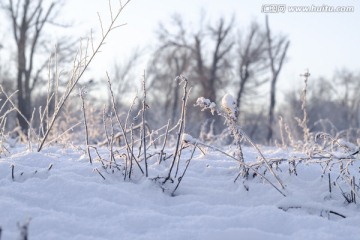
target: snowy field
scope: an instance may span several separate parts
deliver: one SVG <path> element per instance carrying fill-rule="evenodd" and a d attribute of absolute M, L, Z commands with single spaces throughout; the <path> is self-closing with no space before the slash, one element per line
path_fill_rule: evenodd
<path fill-rule="evenodd" d="M 353 203 L 347 205 L 339 189 L 335 187 L 329 192 L 328 176 L 321 177 L 322 170 L 318 164 L 298 164 L 297 175 L 289 174 L 289 164 L 281 164 L 276 172 L 286 186 L 285 197 L 260 177 L 234 181 L 239 171 L 239 163 L 207 148 L 206 155 L 197 150 L 181 183 L 174 196 L 169 193 L 175 187 L 174 183 L 162 187 L 152 179 L 164 175 L 169 166 L 169 161 L 158 164 L 155 156 L 149 163 L 149 178 L 145 178 L 139 171 L 135 171 L 131 181 L 124 181 L 122 174 L 118 171 L 113 174 L 103 171 L 100 163 L 96 161 L 91 165 L 82 151 L 69 148 L 54 147 L 48 148 L 39 153 L 19 147 L 8 149 L 12 154 L 3 155 L 0 161 L 0 225 L 2 229 L 1 240 L 19 239 L 20 235 L 18 224 L 23 225 L 30 219 L 28 240 L 53 239 L 80 239 L 84 240 L 107 239 L 208 239 L 272 239 L 276 240 L 295 239 L 360 239 L 360 216 L 359 206 Z M 288 157 L 294 153 L 273 148 L 266 148 L 263 153 L 268 157 Z M 256 153 L 253 149 L 248 147 L 244 149 L 245 161 L 255 161 Z M 190 158 L 192 148 L 186 148 L 182 157 L 185 161 Z M 104 175 L 104 179 L 93 169 L 97 169 Z M 108 154 L 104 148 L 99 154 Z M 273 181 L 272 175 L 266 175 Z M 348 190 L 344 184 L 343 191 Z M 334 171 L 334 180 L 337 175 Z"/>
<path fill-rule="evenodd" d="M 249 33 L 240 34 L 235 20 L 227 21 L 223 18 L 215 25 L 201 14 L 199 29 L 192 23 L 184 24 L 180 15 L 159 24 L 155 44 L 141 47 L 128 56 L 129 63 L 120 61 L 116 53 L 115 74 L 106 72 L 107 87 L 96 75 L 104 70 L 96 61 L 114 30 L 127 24 L 122 12 L 130 0 L 114 5 L 109 1 L 108 15 L 98 11 L 99 24 L 87 36 L 82 33 L 77 52 L 66 41 L 49 50 L 48 44 L 54 41 L 41 32 L 45 24 L 55 21 L 51 13 L 56 1 L 46 10 L 41 1 L 34 5 L 27 1 L 6 7 L 17 45 L 18 58 L 13 67 L 2 64 L 4 86 L 0 86 L 0 240 L 264 240 L 360 240 L 360 129 L 354 129 L 359 100 L 357 90 L 358 74 L 345 70 L 337 71 L 332 80 L 322 79 L 315 85 L 319 90 L 308 88 L 309 70 L 301 75 L 304 80 L 304 88 L 300 98 L 295 95 L 298 83 L 294 85 L 285 104 L 275 105 L 276 83 L 286 61 L 290 39 L 272 31 L 266 15 L 265 26 L 252 23 Z M 196 117 L 197 112 L 191 112 L 191 118 L 187 114 L 187 108 L 194 105 L 190 92 L 201 93 L 212 100 L 228 90 L 238 94 L 237 100 L 227 93 L 218 104 L 200 96 L 194 104 L 199 111 L 207 111 L 222 117 L 226 126 L 220 134 L 213 129 L 215 122 L 207 115 Z M 244 120 L 249 123 L 256 119 L 255 128 L 268 128 L 267 143 L 278 143 L 278 147 L 257 146 L 238 124 Z M 263 87 L 266 79 L 271 79 L 269 117 L 266 124 L 263 103 Z M 255 98 L 245 109 L 253 110 L 248 116 L 239 110 L 245 100 L 244 90 Z M 131 82 L 136 79 L 134 71 L 141 65 L 153 66 L 144 68 L 140 88 Z M 36 70 L 38 60 L 33 56 L 49 52 L 49 63 Z M 315 116 L 320 120 L 311 124 L 323 127 L 323 132 L 310 131 L 309 122 Z M 185 72 L 194 77 L 193 81 L 181 74 L 171 83 L 172 73 Z M 157 129 L 150 128 L 152 122 L 158 125 L 170 115 L 169 123 Z M 17 86 L 9 84 L 15 67 L 18 73 Z M 339 129 L 321 112 L 342 122 Z M 295 124 L 288 125 L 281 115 L 289 115 Z M 196 122 L 193 131 L 186 127 L 189 119 Z M 131 91 L 137 94 L 131 103 L 127 101 Z M 114 41 L 117 50 L 123 47 L 124 42 Z M 276 120 L 279 116 L 279 132 L 274 132 Z M 123 36 L 133 42 L 134 38 L 123 32 Z M 74 59 L 69 61 L 69 52 L 74 52 Z M 199 135 L 199 139 L 192 138 L 191 133 Z M 46 85 L 42 81 L 36 79 L 49 79 Z M 307 109 L 311 109 L 312 115 L 307 115 Z M 326 132 L 328 123 L 332 129 Z M 277 113 L 276 108 L 285 108 Z"/>

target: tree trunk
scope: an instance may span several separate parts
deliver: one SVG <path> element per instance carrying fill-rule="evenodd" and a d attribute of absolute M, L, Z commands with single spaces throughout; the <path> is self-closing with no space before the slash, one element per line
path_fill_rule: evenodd
<path fill-rule="evenodd" d="M 31 116 L 30 111 L 31 113 L 31 108 L 30 93 L 25 92 L 29 89 L 28 82 L 29 81 L 25 81 L 28 76 L 26 68 L 26 57 L 25 53 L 26 49 L 26 28 L 24 25 L 21 29 L 19 42 L 18 43 L 18 65 L 17 84 L 18 92 L 17 96 L 18 100 L 18 110 L 21 111 L 17 113 L 17 118 L 20 126 L 23 132 L 26 133 L 29 127 L 27 122 Z"/>
<path fill-rule="evenodd" d="M 238 111 L 237 115 L 241 114 L 240 113 L 240 109 L 242 96 L 244 92 L 245 88 L 245 83 L 247 82 L 249 75 L 247 70 L 246 69 L 245 75 L 244 77 L 240 77 L 240 87 L 237 95 L 236 102 L 238 110 Z M 238 119 L 238 116 L 236 116 L 237 117 Z"/>
<path fill-rule="evenodd" d="M 266 34 L 268 54 L 269 55 L 271 72 L 272 76 L 271 82 L 270 97 L 270 101 L 268 121 L 268 127 L 267 142 L 269 143 L 273 136 L 273 132 L 274 112 L 276 101 L 276 84 L 278 77 L 283 65 L 290 42 L 284 37 L 279 39 L 277 42 L 273 43 L 273 38 L 272 40 L 269 24 L 268 18 L 266 15 Z"/>
<path fill-rule="evenodd" d="M 17 118 L 19 122 L 19 124 L 23 132 L 26 133 L 26 132 L 29 128 L 28 122 L 27 120 L 31 118 L 31 105 L 30 101 L 28 101 L 19 94 L 18 95 L 18 108 L 21 113 L 17 113 Z M 26 119 L 23 118 L 25 117 Z"/>
<path fill-rule="evenodd" d="M 277 77 L 275 77 L 271 82 L 270 99 L 269 115 L 268 122 L 268 131 L 267 140 L 268 142 L 272 139 L 273 135 L 273 128 L 274 114 L 274 110 L 276 103 L 275 92 L 276 94 L 276 85 Z"/>
<path fill-rule="evenodd" d="M 17 48 L 17 82 L 18 94 L 17 92 L 18 108 L 17 119 L 22 130 L 26 133 L 30 126 L 27 122 L 31 120 L 32 111 L 31 96 L 33 88 L 36 84 L 37 78 L 31 79 L 31 74 L 32 76 L 34 58 L 38 41 L 44 26 L 46 22 L 51 22 L 52 20 L 50 16 L 56 4 L 55 1 L 51 2 L 49 6 L 45 9 L 42 0 L 33 1 L 27 0 L 22 1 L 20 0 L 15 3 L 11 0 L 9 0 L 7 8 L 10 14 L 10 18 L 12 22 L 12 29 Z M 32 84 L 30 84 L 32 79 Z"/>
<path fill-rule="evenodd" d="M 176 121 L 177 118 L 176 117 L 178 114 L 179 91 L 179 79 L 177 78 L 175 82 L 175 85 L 173 89 L 174 93 L 174 95 L 172 101 L 173 101 L 172 108 L 171 119 L 172 121 Z M 180 73 L 177 72 L 176 76 L 180 76 Z"/>

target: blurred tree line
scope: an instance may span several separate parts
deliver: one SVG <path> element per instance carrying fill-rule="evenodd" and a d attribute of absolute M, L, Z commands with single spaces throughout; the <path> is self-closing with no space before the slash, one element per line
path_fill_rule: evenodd
<path fill-rule="evenodd" d="M 116 63 L 111 75 L 115 94 L 118 99 L 118 103 L 126 111 L 126 105 L 121 98 L 134 84 L 141 85 L 135 72 L 139 72 L 138 63 L 144 54 L 151 54 L 146 73 L 148 104 L 151 108 L 147 113 L 147 122 L 154 129 L 165 124 L 170 119 L 174 125 L 179 118 L 181 105 L 182 89 L 175 77 L 181 74 L 187 76 L 192 87 L 187 114 L 187 131 L 195 135 L 219 134 L 223 129 L 223 121 L 209 112 L 201 112 L 192 106 L 197 98 L 202 96 L 217 103 L 226 92 L 233 94 L 239 111 L 238 122 L 253 140 L 263 143 L 271 143 L 279 138 L 278 121 L 281 116 L 299 138 L 302 133 L 293 117 L 302 117 L 301 106 L 301 89 L 289 89 L 283 102 L 277 102 L 279 74 L 286 65 L 287 53 L 291 43 L 288 37 L 272 31 L 269 17 L 265 17 L 263 22 L 252 22 L 245 30 L 241 30 L 236 24 L 235 18 L 221 18 L 209 21 L 204 14 L 200 14 L 199 24 L 188 23 L 179 15 L 174 15 L 159 25 L 155 34 L 157 46 L 146 46 L 149 50 L 145 51 L 135 50 L 132 56 L 121 63 Z M 49 78 L 48 65 L 72 61 L 70 56 L 75 55 L 74 40 L 64 37 L 58 40 L 56 51 L 50 51 L 47 42 L 48 33 L 61 25 L 56 22 L 61 4 L 58 0 L 45 3 L 41 0 L 10 0 L 2 2 L 1 6 L 12 33 L 6 36 L 13 39 L 13 44 L 9 46 L 0 45 L 0 60 L 2 52 L 11 51 L 17 57 L 11 61 L 17 72 L 9 73 L 1 60 L 0 73 L 0 82 L 9 96 L 16 89 L 16 103 L 21 113 L 14 117 L 11 127 L 17 124 L 26 132 L 34 108 L 46 104 L 44 86 Z M 346 129 L 360 129 L 360 78 L 359 74 L 344 70 L 335 73 L 333 79 L 310 79 L 307 108 L 308 114 L 308 124 L 313 131 L 340 131 Z M 57 63 L 49 62 L 49 55 L 56 56 Z M 94 80 L 95 84 L 104 84 Z M 1 111 L 7 111 L 5 106 Z"/>
<path fill-rule="evenodd" d="M 307 101 L 308 124 L 310 132 L 325 132 L 334 136 L 339 133 L 344 137 L 356 142 L 360 135 L 360 73 L 352 72 L 346 69 L 343 69 L 335 72 L 332 78 L 327 78 L 321 77 L 318 79 L 311 79 L 308 88 Z M 284 116 L 292 126 L 291 127 L 296 135 L 297 139 L 301 138 L 301 130 L 295 121 L 290 121 L 295 116 L 302 117 L 301 108 L 302 103 L 301 98 L 301 89 L 290 89 L 286 94 L 286 102 L 282 103 L 281 111 L 277 114 Z"/>
<path fill-rule="evenodd" d="M 262 123 L 263 137 L 266 141 L 272 140 L 275 114 L 277 83 L 279 74 L 284 64 L 290 42 L 287 37 L 275 34 L 271 30 L 268 17 L 265 18 L 265 24 L 252 22 L 247 31 L 242 32 L 237 28 L 234 18 L 229 19 L 221 18 L 214 22 L 207 21 L 203 15 L 198 28 L 185 23 L 180 15 L 174 15 L 168 24 L 160 24 L 157 34 L 159 45 L 154 52 L 149 71 L 154 91 L 165 93 L 163 98 L 156 98 L 164 106 L 164 110 L 169 118 L 176 120 L 180 103 L 179 94 L 180 88 L 174 80 L 176 75 L 185 74 L 194 83 L 193 94 L 194 98 L 202 96 L 215 102 L 219 100 L 226 91 L 231 92 L 236 99 L 236 103 L 240 111 L 238 117 L 242 126 L 246 123 L 248 114 L 265 114 L 267 120 Z M 189 112 L 189 117 L 194 123 L 205 122 L 212 118 L 216 121 L 214 127 L 215 134 L 222 130 L 222 122 L 209 112 L 205 112 L 202 116 L 194 110 Z M 262 104 L 271 103 L 267 106 L 262 106 L 261 113 L 256 113 L 256 109 L 247 102 L 258 98 L 256 90 L 269 84 L 269 97 L 262 96 L 260 101 Z M 194 124 L 192 130 L 200 130 L 200 125 Z M 194 102 L 193 98 L 190 102 Z"/>
<path fill-rule="evenodd" d="M 301 101 L 302 89 L 288 89 L 285 93 L 285 102 L 277 102 L 277 84 L 280 72 L 286 63 L 287 51 L 290 45 L 290 41 L 287 37 L 272 31 L 269 19 L 265 17 L 264 22 L 252 22 L 245 31 L 238 28 L 235 23 L 234 18 L 227 19 L 221 18 L 214 22 L 207 21 L 202 17 L 198 28 L 185 23 L 181 16 L 175 14 L 168 23 L 160 24 L 157 31 L 158 47 L 154 50 L 149 72 L 153 90 L 157 97 L 155 106 L 162 106 L 154 112 L 161 112 L 158 116 L 174 119 L 178 119 L 180 100 L 179 96 L 181 88 L 174 80 L 177 75 L 181 73 L 185 74 L 193 83 L 192 103 L 200 96 L 219 102 L 222 96 L 227 92 L 234 95 L 239 112 L 238 117 L 239 123 L 252 139 L 262 143 L 269 143 L 280 139 L 279 126 L 279 119 L 282 118 L 290 127 L 297 139 L 301 139 L 302 131 L 295 118 L 302 118 Z M 307 98 L 308 124 L 310 131 L 321 131 L 333 133 L 349 129 L 360 129 L 360 77 L 358 73 L 352 73 L 345 69 L 334 73 L 333 78 L 329 79 L 324 78 L 314 79 L 310 77 Z M 214 131 L 218 135 L 223 129 L 223 122 L 207 111 L 202 115 L 190 106 L 188 114 L 189 120 L 188 129 L 199 133 L 200 129 L 207 131 Z M 208 119 L 215 119 L 214 127 L 201 127 L 201 125 L 213 123 Z M 302 81 L 299 73 L 299 79 L 290 79 L 287 81 Z"/>

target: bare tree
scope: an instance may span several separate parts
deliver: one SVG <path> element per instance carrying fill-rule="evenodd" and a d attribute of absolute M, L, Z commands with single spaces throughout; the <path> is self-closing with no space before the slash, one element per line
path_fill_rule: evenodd
<path fill-rule="evenodd" d="M 344 69 L 339 72 L 336 72 L 332 78 L 320 77 L 309 82 L 307 92 L 307 111 L 308 127 L 311 132 L 325 132 L 334 136 L 342 132 L 343 136 L 355 142 L 359 135 L 360 120 L 359 122 L 360 98 L 358 93 L 360 89 L 360 74 Z M 289 91 L 286 96 L 287 102 L 283 104 L 281 114 L 286 117 L 286 121 L 290 126 L 295 139 L 301 139 L 303 129 L 298 126 L 298 122 L 294 121 L 294 116 L 301 118 L 303 113 L 301 109 L 302 103 L 300 94 L 302 90 L 298 89 Z"/>
<path fill-rule="evenodd" d="M 344 70 L 339 71 L 335 74 L 334 81 L 331 81 L 337 86 L 334 86 L 335 91 L 337 96 L 338 97 L 343 108 L 348 109 L 346 116 L 346 121 L 345 125 L 357 128 L 359 128 L 360 124 L 360 98 L 359 94 L 360 88 L 360 76 L 346 69 L 342 69 Z"/>
<path fill-rule="evenodd" d="M 52 22 L 54 18 L 55 9 L 59 2 L 53 1 L 46 5 L 43 0 L 29 1 L 31 0 L 16 0 L 18 1 L 9 0 L 6 9 L 9 14 L 12 24 L 13 37 L 16 43 L 17 53 L 17 74 L 16 81 L 18 92 L 17 91 L 18 108 L 20 112 L 17 116 L 21 128 L 26 131 L 29 127 L 27 121 L 31 118 L 32 110 L 32 92 L 37 85 L 39 80 L 39 76 L 42 70 L 46 68 L 46 64 L 39 65 L 39 69 L 35 70 L 35 61 L 37 53 L 39 49 L 40 39 L 46 24 Z"/>
<path fill-rule="evenodd" d="M 135 48 L 130 54 L 129 56 L 125 58 L 121 61 L 117 61 L 114 63 L 113 70 L 111 76 L 113 88 L 113 94 L 117 97 L 116 101 L 118 105 L 123 105 L 126 103 L 122 102 L 123 96 L 129 93 L 129 90 L 137 90 L 130 88 L 134 88 L 134 81 L 138 80 L 134 73 L 140 62 L 143 55 L 143 51 L 139 48 Z M 108 101 L 108 106 L 111 107 L 111 96 L 109 92 Z M 141 80 L 138 81 L 140 87 Z"/>
<path fill-rule="evenodd" d="M 170 113 L 170 119 L 173 120 L 177 119 L 179 112 L 179 108 L 181 104 L 179 96 L 180 96 L 181 88 L 179 85 L 179 79 L 175 77 L 187 73 L 191 61 L 189 52 L 188 52 L 178 48 L 170 49 L 165 49 L 161 48 L 157 50 L 154 58 L 151 65 L 150 72 L 152 78 L 156 80 L 152 81 L 152 88 L 162 89 L 163 93 L 162 95 L 166 97 L 165 104 L 165 110 Z M 169 83 L 164 85 L 164 80 Z M 163 81 L 158 81 L 160 78 Z"/>
<path fill-rule="evenodd" d="M 271 77 L 270 84 L 271 82 L 270 95 L 270 102 L 268 118 L 268 130 L 267 139 L 268 143 L 272 138 L 273 134 L 274 111 L 276 103 L 276 85 L 280 71 L 281 71 L 287 52 L 290 42 L 286 37 L 280 37 L 277 39 L 273 38 L 269 24 L 268 16 L 266 16 L 266 30 L 267 50 L 269 61 L 270 61 Z"/>
<path fill-rule="evenodd" d="M 172 81 L 177 74 L 188 74 L 195 84 L 194 89 L 196 96 L 202 96 L 213 101 L 218 100 L 219 90 L 227 88 L 229 82 L 236 83 L 237 105 L 240 109 L 246 95 L 250 93 L 256 93 L 258 88 L 266 82 L 271 81 L 271 97 L 269 115 L 269 122 L 273 122 L 274 114 L 276 85 L 289 45 L 287 38 L 279 36 L 272 37 L 267 19 L 263 30 L 256 22 L 251 24 L 248 32 L 244 33 L 240 32 L 238 40 L 234 37 L 234 19 L 227 21 L 222 17 L 214 24 L 205 24 L 202 17 L 200 26 L 194 27 L 189 27 L 185 25 L 180 15 L 174 15 L 170 27 L 161 24 L 158 31 L 158 38 L 159 46 L 155 52 L 155 56 L 151 65 L 156 73 L 154 78 L 153 85 L 162 90 L 162 95 L 165 95 L 167 108 L 173 111 L 172 117 L 174 117 L 178 105 L 177 98 L 179 91 L 175 82 L 164 84 L 166 82 Z M 205 118 L 213 117 L 210 112 L 205 112 Z M 233 81 L 234 71 L 237 81 Z M 257 119 L 262 115 L 257 113 Z M 234 51 L 235 46 L 239 47 Z M 256 120 L 255 124 L 260 123 Z"/>
<path fill-rule="evenodd" d="M 229 56 L 234 44 L 234 40 L 231 36 L 233 25 L 233 20 L 228 23 L 221 17 L 215 25 L 209 24 L 207 28 L 203 27 L 204 22 L 203 17 L 200 25 L 197 30 L 191 31 L 184 24 L 182 18 L 178 15 L 173 16 L 173 26 L 167 29 L 164 25 L 160 25 L 158 40 L 162 43 L 159 48 L 168 55 L 164 58 L 168 65 L 172 65 L 173 73 L 185 73 L 179 71 L 184 71 L 188 72 L 196 83 L 196 88 L 203 97 L 216 101 L 217 95 L 217 89 L 225 82 L 224 72 L 230 69 Z M 175 102 L 173 106 L 179 104 Z M 211 115 L 211 113 L 206 112 L 206 114 Z"/>
<path fill-rule="evenodd" d="M 182 18 L 178 15 L 173 15 L 170 20 L 171 27 L 168 27 L 161 23 L 156 31 L 156 36 L 158 44 L 152 51 L 152 57 L 148 65 L 147 75 L 149 80 L 148 88 L 151 95 L 151 107 L 156 109 L 157 114 L 151 117 L 155 122 L 159 122 L 159 117 L 163 118 L 162 120 L 170 119 L 171 121 L 175 121 L 179 117 L 180 99 L 179 98 L 181 90 L 178 79 L 175 77 L 183 74 L 187 75 L 191 61 L 190 57 L 191 51 L 187 48 L 185 46 L 187 35 Z"/>
<path fill-rule="evenodd" d="M 214 48 L 211 52 L 212 56 L 210 65 L 208 67 L 208 74 L 205 73 L 204 65 L 204 56 L 202 56 L 201 45 L 201 39 L 195 36 L 195 49 L 198 63 L 197 68 L 201 83 L 205 91 L 203 95 L 207 98 L 212 100 L 216 100 L 216 83 L 221 80 L 219 73 L 222 69 L 226 69 L 230 67 L 229 63 L 227 60 L 227 54 L 229 54 L 231 50 L 234 45 L 233 39 L 229 40 L 230 34 L 233 27 L 233 19 L 230 23 L 226 24 L 224 18 L 221 18 L 215 27 L 209 26 L 210 35 L 213 39 L 214 43 Z"/>
<path fill-rule="evenodd" d="M 266 40 L 264 32 L 260 28 L 258 24 L 254 22 L 250 25 L 250 30 L 244 37 L 239 39 L 238 44 L 238 49 L 237 53 L 238 63 L 236 70 L 239 78 L 239 88 L 237 92 L 237 96 L 236 101 L 238 109 L 238 112 L 240 112 L 243 95 L 247 92 L 245 88 L 249 87 L 251 81 L 253 83 L 251 87 L 256 88 L 268 80 L 269 79 L 265 79 L 259 80 L 260 76 L 264 74 L 264 70 L 267 70 L 268 66 L 268 59 L 266 55 Z"/>
<path fill-rule="evenodd" d="M 179 85 L 179 79 L 175 77 L 182 75 L 180 74 L 188 75 L 191 64 L 191 50 L 187 47 L 188 43 L 187 44 L 188 33 L 185 28 L 182 18 L 178 15 L 173 15 L 171 18 L 171 24 L 175 30 L 174 32 L 169 30 L 165 25 L 161 23 L 157 31 L 157 37 L 159 44 L 154 51 L 149 70 L 147 75 L 152 79 L 150 87 L 154 89 L 151 91 L 161 91 L 156 93 L 164 99 L 165 115 L 174 121 L 179 115 L 179 108 L 181 104 L 179 97 L 182 88 Z M 160 101 L 162 100 L 158 99 L 156 100 Z"/>

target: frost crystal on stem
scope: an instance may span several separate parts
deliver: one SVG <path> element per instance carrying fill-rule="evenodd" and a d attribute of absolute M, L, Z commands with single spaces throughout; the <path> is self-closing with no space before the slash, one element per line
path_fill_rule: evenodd
<path fill-rule="evenodd" d="M 214 115 L 214 114 L 216 110 L 216 105 L 215 103 L 210 101 L 209 99 L 205 99 L 204 97 L 199 97 L 201 98 L 198 98 L 195 105 L 193 106 L 198 106 L 202 108 L 201 110 L 203 111 L 209 109 L 213 115 Z"/>
<path fill-rule="evenodd" d="M 242 138 L 242 134 L 240 129 L 237 125 L 236 120 L 237 112 L 236 103 L 233 97 L 229 94 L 224 94 L 226 95 L 222 98 L 221 105 L 221 109 L 217 107 L 215 103 L 210 101 L 210 100 L 203 97 L 198 98 L 196 102 L 195 106 L 198 106 L 202 108 L 201 110 L 203 111 L 209 109 L 213 115 L 216 111 L 218 115 L 222 116 L 226 119 L 226 123 L 232 134 L 234 138 L 237 147 L 236 156 L 239 160 L 240 162 L 244 162 L 244 160 L 241 145 Z"/>

